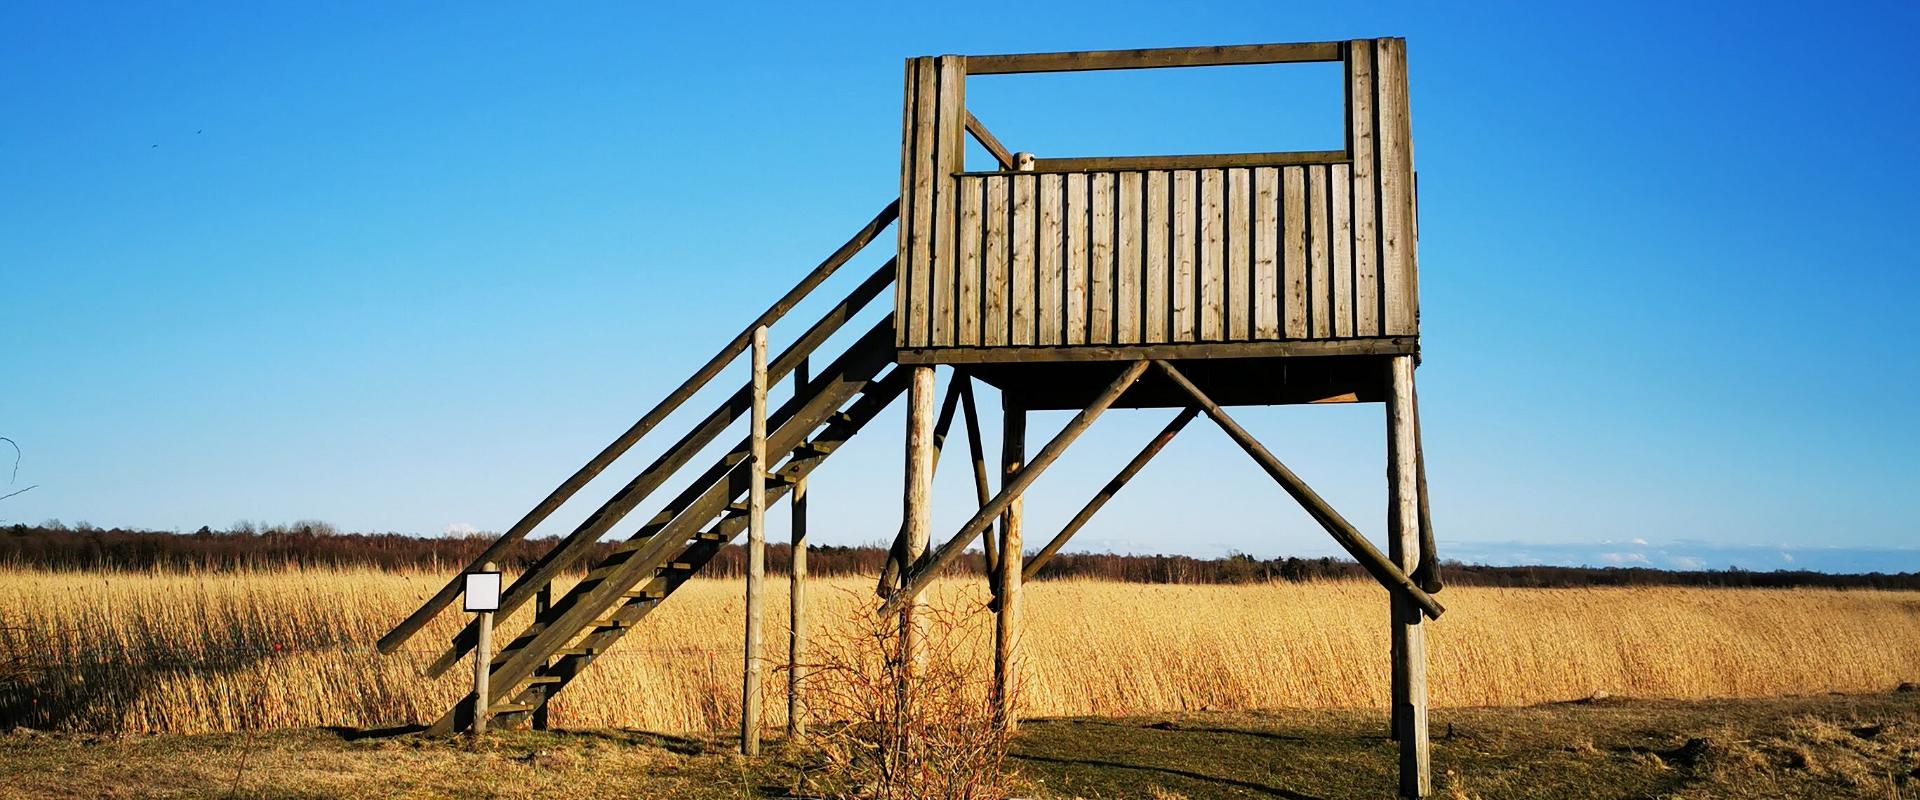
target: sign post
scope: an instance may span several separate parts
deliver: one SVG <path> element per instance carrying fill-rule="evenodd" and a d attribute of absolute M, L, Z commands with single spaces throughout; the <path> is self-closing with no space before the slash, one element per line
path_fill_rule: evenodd
<path fill-rule="evenodd" d="M 464 609 L 477 614 L 477 633 L 474 651 L 474 685 L 473 734 L 477 737 L 485 734 L 490 710 L 489 686 L 493 613 L 499 606 L 501 575 L 493 562 L 487 562 L 481 572 L 465 574 Z"/>

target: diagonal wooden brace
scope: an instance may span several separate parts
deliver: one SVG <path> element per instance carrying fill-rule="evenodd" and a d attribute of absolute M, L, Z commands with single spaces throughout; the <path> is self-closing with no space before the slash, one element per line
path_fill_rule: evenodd
<path fill-rule="evenodd" d="M 1024 466 L 1003 485 L 1000 491 L 967 522 L 954 537 L 933 552 L 921 567 L 909 573 L 900 591 L 888 599 L 881 609 L 882 614 L 898 612 L 905 601 L 922 593 L 938 573 L 959 557 L 966 548 L 1064 452 L 1066 448 L 1129 388 L 1138 380 L 1148 366 L 1147 360 L 1132 362 L 1107 388 L 1076 416 Z"/>
<path fill-rule="evenodd" d="M 1430 618 L 1437 619 L 1444 611 L 1444 606 L 1416 584 L 1324 500 L 1204 393 L 1167 361 L 1157 360 L 1153 363 L 1170 379 L 1188 393 L 1203 411 L 1257 462 L 1377 580 L 1391 592 L 1399 593 L 1418 606 Z"/>
<path fill-rule="evenodd" d="M 1024 565 L 1023 580 L 1032 580 L 1044 565 L 1113 497 L 1193 419 L 1197 416 L 1200 410 L 1191 406 L 1184 409 L 1172 420 L 1105 486 L 1069 521 L 1055 537 Z"/>

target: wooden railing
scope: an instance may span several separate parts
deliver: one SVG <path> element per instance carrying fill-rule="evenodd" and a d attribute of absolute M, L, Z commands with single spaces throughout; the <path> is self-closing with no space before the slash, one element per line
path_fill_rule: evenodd
<path fill-rule="evenodd" d="M 639 420 L 560 485 L 482 553 L 463 574 L 500 557 L 694 395 L 750 347 L 755 330 L 779 321 L 811 292 L 877 238 L 899 215 L 899 201 L 890 202 L 851 238 L 745 328 L 705 364 Z M 576 561 L 601 534 L 723 430 L 741 411 L 741 395 L 738 391 L 591 516 L 508 589 L 497 616 L 503 617 L 535 597 L 559 572 Z M 864 282 L 795 343 L 776 363 L 776 379 L 787 374 L 890 282 L 896 269 L 891 261 Z M 419 632 L 459 596 L 463 579 L 457 574 L 450 582 L 378 641 L 378 650 L 389 654 Z M 472 626 L 454 641 L 457 652 L 471 645 Z"/>

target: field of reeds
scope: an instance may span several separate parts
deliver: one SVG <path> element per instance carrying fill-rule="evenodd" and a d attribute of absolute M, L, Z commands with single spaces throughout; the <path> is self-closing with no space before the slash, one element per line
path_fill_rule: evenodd
<path fill-rule="evenodd" d="M 461 621 L 452 613 L 392 657 L 376 654 L 371 643 L 445 580 L 436 575 L 336 570 L 186 574 L 90 574 L 0 570 L 0 724 L 111 733 L 200 732 L 307 726 L 381 727 L 430 721 L 462 694 L 470 672 L 458 668 L 435 682 L 418 675 Z M 1883 690 L 1920 677 L 1920 592 L 1667 588 L 1517 589 L 1455 587 L 1441 595 L 1450 611 L 1429 629 L 1432 702 L 1441 707 L 1529 704 L 1595 695 L 1696 699 Z M 1044 581 L 1028 585 L 1021 703 L 1030 717 L 1271 708 L 1384 707 L 1389 673 L 1385 592 L 1370 583 L 1349 582 L 1200 586 Z M 697 580 L 687 585 L 554 703 L 555 726 L 626 727 L 665 732 L 717 730 L 737 724 L 742 598 L 738 581 Z M 871 602 L 870 579 L 838 578 L 814 582 L 816 637 Z M 956 581 L 935 587 L 934 604 L 957 614 L 984 603 L 984 587 Z M 766 660 L 785 664 L 784 592 L 770 591 Z M 766 682 L 770 727 L 781 723 L 785 678 L 776 668 Z M 982 608 L 966 615 L 968 635 L 986 642 L 990 619 Z M 525 624 L 524 612 L 500 624 L 501 641 Z"/>

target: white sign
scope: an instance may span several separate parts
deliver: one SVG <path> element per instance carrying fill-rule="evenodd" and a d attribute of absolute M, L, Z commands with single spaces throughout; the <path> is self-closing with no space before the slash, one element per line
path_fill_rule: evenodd
<path fill-rule="evenodd" d="M 498 610 L 500 602 L 501 580 L 501 572 L 478 572 L 465 574 L 464 601 L 464 610 L 469 612 L 492 611 Z"/>

